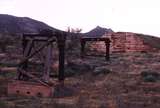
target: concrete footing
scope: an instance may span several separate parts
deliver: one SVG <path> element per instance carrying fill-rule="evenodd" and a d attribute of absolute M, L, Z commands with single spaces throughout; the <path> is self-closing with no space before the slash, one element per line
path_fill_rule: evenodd
<path fill-rule="evenodd" d="M 8 94 L 9 96 L 14 95 L 29 96 L 45 97 L 51 97 L 54 91 L 54 87 L 52 86 L 46 86 L 36 82 L 22 81 L 17 80 L 13 80 L 13 81 L 8 82 Z"/>

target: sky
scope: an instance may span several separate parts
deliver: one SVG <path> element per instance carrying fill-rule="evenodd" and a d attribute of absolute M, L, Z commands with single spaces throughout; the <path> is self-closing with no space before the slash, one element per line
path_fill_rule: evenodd
<path fill-rule="evenodd" d="M 42 21 L 53 27 L 63 30 L 67 30 L 68 27 L 77 28 L 81 28 L 83 32 L 87 32 L 97 26 L 101 26 L 106 28 L 110 28 L 117 32 L 117 31 L 132 32 L 139 33 L 148 34 L 160 37 L 160 0 L 0 0 L 0 14 L 8 14 L 23 17 L 29 17 L 37 20 Z"/>

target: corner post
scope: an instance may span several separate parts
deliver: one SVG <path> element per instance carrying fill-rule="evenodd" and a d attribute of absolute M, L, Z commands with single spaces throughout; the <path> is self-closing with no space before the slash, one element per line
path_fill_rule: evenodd
<path fill-rule="evenodd" d="M 110 59 L 110 40 L 108 38 L 105 42 L 106 48 L 106 54 L 105 58 L 108 62 Z"/>
<path fill-rule="evenodd" d="M 57 38 L 59 53 L 59 73 L 58 77 L 59 81 L 64 81 L 65 77 L 64 75 L 65 61 L 65 47 L 66 33 L 64 32 L 57 32 L 56 34 Z"/>
<path fill-rule="evenodd" d="M 86 42 L 85 39 L 81 38 L 81 58 L 84 58 L 85 52 L 85 46 Z"/>

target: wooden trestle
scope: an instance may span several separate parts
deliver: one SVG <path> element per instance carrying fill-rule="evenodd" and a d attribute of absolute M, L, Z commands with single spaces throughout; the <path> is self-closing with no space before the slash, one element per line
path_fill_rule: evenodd
<path fill-rule="evenodd" d="M 23 34 L 22 40 L 23 52 L 23 58 L 19 65 L 18 70 L 18 77 L 17 75 L 18 80 L 25 80 L 27 76 L 27 78 L 31 78 L 35 80 L 36 80 L 41 83 L 43 82 L 43 84 L 46 83 L 49 78 L 50 72 L 51 60 L 52 52 L 52 48 L 53 42 L 56 42 L 58 44 L 59 54 L 59 70 L 58 79 L 61 80 L 59 81 L 64 80 L 64 67 L 65 51 L 65 43 L 66 33 L 64 32 L 55 32 L 49 31 L 51 32 L 46 31 L 48 32 L 45 32 L 37 34 Z M 45 47 L 47 50 L 45 57 L 44 63 L 44 67 L 43 74 L 42 78 L 39 78 L 33 75 L 31 75 L 28 71 L 27 73 L 28 64 L 28 60 L 37 54 L 44 49 Z M 39 48 L 34 48 L 36 42 L 37 43 L 39 42 L 43 43 L 43 45 Z"/>

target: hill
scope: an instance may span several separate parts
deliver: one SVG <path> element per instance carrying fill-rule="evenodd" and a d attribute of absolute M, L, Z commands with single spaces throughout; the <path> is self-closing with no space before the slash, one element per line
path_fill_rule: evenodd
<path fill-rule="evenodd" d="M 4 14 L 0 14 L 0 33 L 8 33 L 12 34 L 21 33 L 36 33 L 42 30 L 43 29 L 47 29 L 56 30 L 56 29 L 40 21 L 35 20 L 27 17 L 18 17 L 10 15 Z"/>
<path fill-rule="evenodd" d="M 144 40 L 144 43 L 148 44 L 153 47 L 159 49 L 160 49 L 160 44 L 159 44 L 160 42 L 160 38 L 158 37 L 152 36 L 150 35 L 138 34 L 139 37 Z"/>
<path fill-rule="evenodd" d="M 99 26 L 97 26 L 97 27 L 88 32 L 83 34 L 84 36 L 91 37 L 100 37 L 106 34 L 107 33 L 113 33 L 113 30 L 111 29 L 103 28 Z"/>
<path fill-rule="evenodd" d="M 116 33 L 115 32 L 108 30 L 114 34 L 112 38 L 117 44 L 113 45 L 116 47 L 124 48 L 125 51 L 136 50 L 136 52 L 132 53 L 114 53 L 110 54 L 110 61 L 106 61 L 103 57 L 86 56 L 82 59 L 79 52 L 80 48 L 79 45 L 75 46 L 76 42 L 71 41 L 73 49 L 70 47 L 66 50 L 65 73 L 66 79 L 61 90 L 60 86 L 55 86 L 55 92 L 53 97 L 47 98 L 40 98 L 39 99 L 40 95 L 34 97 L 18 96 L 7 96 L 7 90 L 8 82 L 16 77 L 17 73 L 17 67 L 19 63 L 22 58 L 22 52 L 21 45 L 15 38 L 14 43 L 8 43 L 3 41 L 6 45 L 6 50 L 4 51 L 0 49 L 0 106 L 4 108 L 160 108 L 160 52 L 137 52 L 137 49 L 143 48 L 143 45 L 149 44 L 153 47 L 155 45 L 159 45 L 159 38 L 154 38 L 150 36 L 143 35 L 132 33 L 122 32 Z M 0 20 L 0 33 L 12 33 L 37 32 L 41 29 L 47 28 L 57 30 L 49 26 L 42 22 L 37 21 L 29 18 L 18 17 L 7 15 L 1 15 L 2 20 Z M 51 68 L 51 76 L 50 80 L 53 81 L 58 78 L 55 76 L 57 75 L 58 61 L 58 51 L 57 49 L 53 51 L 54 58 L 52 58 L 53 64 Z M 40 73 L 43 71 L 43 64 L 39 60 L 39 56 L 30 60 L 30 67 L 32 73 L 34 71 Z M 84 35 L 89 36 L 102 36 L 108 29 L 97 27 L 86 34 L 85 32 Z M 25 92 L 29 94 L 33 92 Z M 72 51 L 68 52 L 68 49 Z"/>

